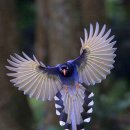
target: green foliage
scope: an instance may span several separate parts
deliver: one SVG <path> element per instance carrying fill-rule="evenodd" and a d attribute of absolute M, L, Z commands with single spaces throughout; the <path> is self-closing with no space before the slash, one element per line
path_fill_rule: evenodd
<path fill-rule="evenodd" d="M 41 121 L 45 113 L 43 113 L 44 107 L 44 103 L 40 101 L 33 99 L 29 99 L 29 102 L 35 117 L 36 122 L 38 125 Z"/>
<path fill-rule="evenodd" d="M 127 113 L 127 109 L 130 107 L 130 92 L 128 90 L 128 85 L 127 80 L 123 79 L 116 80 L 112 78 L 111 79 L 105 80 L 101 86 L 98 87 L 105 87 L 105 91 L 104 92 L 100 92 L 100 88 L 96 88 L 95 93 L 95 110 L 94 110 L 96 117 L 95 115 L 96 120 L 99 119 L 99 121 L 101 124 L 101 126 L 105 128 L 104 124 L 106 124 L 108 130 L 110 129 L 112 130 L 112 124 L 108 122 L 111 121 L 109 120 L 118 121 L 118 118 L 122 116 L 126 113 Z M 123 127 L 126 129 L 130 127 L 127 126 Z M 108 123 L 110 124 L 108 126 L 107 122 Z M 107 82 L 107 86 L 106 84 Z M 116 123 L 115 125 L 117 125 Z"/>
<path fill-rule="evenodd" d="M 36 6 L 33 2 L 26 1 L 22 1 L 18 0 L 17 3 L 17 10 L 19 14 L 18 19 L 18 26 L 20 29 L 24 29 L 28 27 L 29 26 L 33 26 L 35 24 L 36 16 L 35 10 Z"/>
<path fill-rule="evenodd" d="M 106 0 L 105 2 L 106 14 L 107 18 L 113 21 L 114 19 L 116 23 L 117 24 L 121 24 L 123 21 L 124 23 L 124 21 L 126 17 L 126 13 L 124 9 L 124 8 L 121 3 L 123 1 L 119 0 Z"/>

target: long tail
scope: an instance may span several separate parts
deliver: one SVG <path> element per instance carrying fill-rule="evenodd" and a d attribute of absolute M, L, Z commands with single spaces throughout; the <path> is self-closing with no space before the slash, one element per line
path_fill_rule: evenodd
<path fill-rule="evenodd" d="M 75 112 L 75 110 L 76 112 L 75 107 L 72 107 L 71 120 L 71 124 L 72 130 L 77 130 L 77 126 L 76 121 Z M 74 106 L 75 105 L 73 101 L 72 104 L 73 102 L 72 106 Z"/>
<path fill-rule="evenodd" d="M 55 99 L 56 114 L 60 117 L 59 118 L 60 122 L 59 120 L 60 125 L 64 127 L 65 130 L 85 130 L 84 125 L 85 124 L 89 123 L 91 119 L 91 115 L 93 111 L 93 107 L 94 103 L 92 99 L 93 95 L 94 96 L 93 92 L 90 92 L 87 90 L 81 85 L 80 84 L 80 88 L 77 89 L 77 90 L 73 87 L 68 88 L 68 92 L 67 92 L 63 89 L 59 92 L 56 95 L 54 99 Z"/>

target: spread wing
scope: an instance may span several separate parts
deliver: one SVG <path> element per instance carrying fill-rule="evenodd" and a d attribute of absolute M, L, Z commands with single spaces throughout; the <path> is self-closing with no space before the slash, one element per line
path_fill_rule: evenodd
<path fill-rule="evenodd" d="M 24 52 L 22 57 L 16 54 L 14 55 L 16 56 L 10 56 L 11 60 L 7 60 L 11 66 L 6 66 L 6 68 L 14 72 L 8 73 L 6 74 L 9 76 L 15 77 L 11 80 L 10 80 L 14 85 L 15 86 L 19 88 L 17 89 L 24 91 L 24 95 L 25 94 L 29 95 L 29 97 L 33 97 L 37 99 L 46 100 L 52 100 L 56 94 L 61 88 L 61 82 L 58 76 L 58 68 L 56 67 L 45 67 L 45 66 L 42 62 L 38 62 L 34 55 L 32 60 L 30 57 L 28 57 Z"/>
<path fill-rule="evenodd" d="M 96 25 L 95 31 L 92 30 L 94 30 L 92 25 L 90 23 L 90 31 L 89 36 L 86 29 L 84 30 L 85 34 L 85 38 L 84 42 L 81 38 L 82 48 L 81 46 L 80 56 L 72 61 L 73 63 L 77 65 L 79 74 L 79 78 L 80 82 L 83 82 L 87 84 L 88 85 L 94 85 L 95 83 L 99 83 L 104 79 L 105 79 L 108 74 L 110 74 L 110 71 L 113 67 L 114 59 L 116 55 L 114 53 L 116 49 L 112 47 L 115 45 L 116 41 L 111 41 L 114 39 L 114 35 L 109 37 L 111 30 L 110 28 L 105 34 L 106 26 L 106 25 L 103 26 L 100 32 L 99 31 L 99 25 L 97 22 Z"/>

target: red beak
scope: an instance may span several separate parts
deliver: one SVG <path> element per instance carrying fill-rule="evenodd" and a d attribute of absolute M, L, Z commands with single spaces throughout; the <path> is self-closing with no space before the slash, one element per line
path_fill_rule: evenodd
<path fill-rule="evenodd" d="M 66 69 L 63 69 L 63 73 L 65 77 L 66 75 Z"/>

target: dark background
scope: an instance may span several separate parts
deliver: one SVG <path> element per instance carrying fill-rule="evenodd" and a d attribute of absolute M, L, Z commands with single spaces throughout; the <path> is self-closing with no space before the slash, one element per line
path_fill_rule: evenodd
<path fill-rule="evenodd" d="M 130 130 L 130 59 L 130 0 L 0 0 L 0 130 L 63 130 L 59 126 L 57 116 L 55 115 L 54 102 L 45 102 L 37 101 L 34 99 L 30 99 L 17 90 L 9 81 L 9 79 L 6 75 L 7 70 L 5 69 L 6 61 L 10 54 L 17 53 L 21 54 L 22 50 L 31 57 L 32 57 L 33 52 L 39 60 L 43 60 L 45 64 L 54 65 L 61 63 L 67 60 L 74 58 L 79 55 L 80 45 L 79 37 L 83 35 L 83 30 L 85 26 L 88 31 L 90 22 L 94 25 L 98 21 L 101 27 L 105 22 L 107 28 L 111 28 L 117 42 L 116 46 L 117 48 L 116 55 L 117 53 L 116 61 L 114 65 L 115 67 L 107 78 L 100 84 L 90 88 L 96 93 L 94 99 L 95 101 L 94 112 L 91 123 L 86 128 L 93 130 Z"/>

